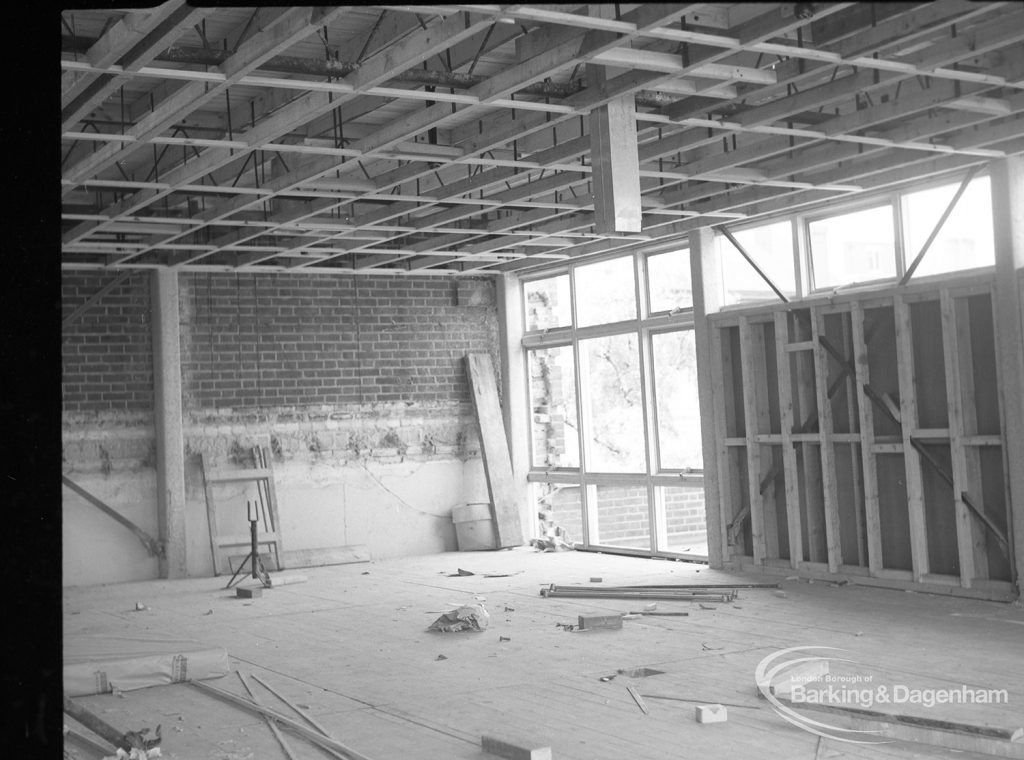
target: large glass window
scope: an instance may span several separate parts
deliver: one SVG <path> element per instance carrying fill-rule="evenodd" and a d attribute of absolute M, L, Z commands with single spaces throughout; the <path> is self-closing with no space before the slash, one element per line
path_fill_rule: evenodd
<path fill-rule="evenodd" d="M 646 258 L 649 292 L 649 308 L 651 313 L 671 311 L 678 309 L 692 308 L 693 302 L 689 256 L 688 251 L 680 250 L 651 255 Z"/>
<path fill-rule="evenodd" d="M 676 553 L 703 556 L 707 556 L 707 541 L 704 492 L 702 487 L 686 486 L 668 486 L 657 488 L 655 494 L 664 511 L 666 528 L 663 534 L 663 544 L 660 549 Z"/>
<path fill-rule="evenodd" d="M 815 287 L 820 289 L 893 278 L 897 275 L 895 248 L 895 233 L 892 205 L 881 206 L 811 221 L 808 226 L 811 262 Z"/>
<path fill-rule="evenodd" d="M 581 381 L 586 390 L 587 402 L 587 413 L 584 419 L 585 452 L 588 470 L 594 472 L 646 472 L 644 421 L 637 337 L 635 332 L 580 341 L 580 363 Z"/>
<path fill-rule="evenodd" d="M 594 504 L 597 519 L 591 521 L 592 543 L 607 546 L 637 549 L 648 549 L 650 542 L 650 528 L 648 492 L 645 485 L 591 485 L 588 491 L 588 502 Z"/>
<path fill-rule="evenodd" d="M 702 454 L 696 360 L 695 339 L 693 329 L 652 334 L 651 338 L 660 467 L 666 469 L 702 468 Z"/>
<path fill-rule="evenodd" d="M 579 467 L 579 450 L 577 430 L 577 411 L 573 351 L 571 346 L 561 346 L 528 351 L 528 362 L 530 381 L 532 449 L 532 462 L 534 467 Z"/>
<path fill-rule="evenodd" d="M 990 183 L 988 177 L 980 177 L 971 181 L 929 248 L 915 272 L 916 276 L 994 265 L 994 243 Z M 908 266 L 921 250 L 942 214 L 955 194 L 960 183 L 955 183 L 906 194 L 903 198 L 903 212 L 907 244 L 906 256 Z"/>
<path fill-rule="evenodd" d="M 523 340 L 528 375 L 531 448 L 531 492 L 538 515 L 538 536 L 564 535 L 584 545 L 650 553 L 673 554 L 677 542 L 668 538 L 667 531 L 679 534 L 682 523 L 675 513 L 667 520 L 665 509 L 679 510 L 674 501 L 660 498 L 661 486 L 701 488 L 701 441 L 696 376 L 689 257 L 687 249 L 651 252 L 638 251 L 599 262 L 584 264 L 523 283 L 526 334 Z M 636 272 L 645 272 L 642 288 L 637 288 Z M 687 537 L 688 544 L 699 544 L 698 537 Z"/>
<path fill-rule="evenodd" d="M 759 267 L 786 296 L 793 296 L 797 293 L 795 276 L 792 222 L 785 221 L 741 230 L 731 233 Z M 722 277 L 725 289 L 724 303 L 735 303 L 776 298 L 774 291 L 746 260 L 729 240 L 723 235 L 716 238 L 722 270 Z"/>
<path fill-rule="evenodd" d="M 635 292 L 635 274 L 633 257 L 626 256 L 577 267 L 575 271 L 576 301 L 576 325 L 580 327 L 634 319 L 638 316 Z"/>

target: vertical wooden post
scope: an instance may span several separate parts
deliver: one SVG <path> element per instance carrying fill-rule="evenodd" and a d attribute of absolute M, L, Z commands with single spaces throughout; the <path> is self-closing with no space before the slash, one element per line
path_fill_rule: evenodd
<path fill-rule="evenodd" d="M 795 569 L 799 567 L 803 560 L 803 553 L 798 482 L 798 467 L 792 435 L 794 419 L 790 356 L 784 349 L 789 336 L 787 312 L 775 312 L 775 327 L 779 399 L 787 522 L 789 542 L 790 566 Z"/>
<path fill-rule="evenodd" d="M 956 306 L 950 292 L 945 289 L 940 292 L 940 302 L 947 397 L 947 406 L 953 486 L 960 577 L 963 588 L 969 588 L 977 574 L 975 568 L 973 519 L 959 495 L 963 492 L 971 490 L 968 469 L 968 460 L 963 441 L 964 431 L 964 417 L 963 413 L 964 399 L 961 386 L 961 374 L 963 369 L 960 364 L 961 347 L 958 332 Z M 980 478 L 975 484 L 980 487 Z"/>
<path fill-rule="evenodd" d="M 858 400 L 861 456 L 862 460 L 865 526 L 869 575 L 876 576 L 882 568 L 882 550 L 877 473 L 875 455 L 873 448 L 875 440 L 872 402 L 859 390 L 870 384 L 869 369 L 866 342 L 864 332 L 864 311 L 859 301 L 851 305 L 851 334 Z"/>
<path fill-rule="evenodd" d="M 866 566 L 866 543 L 863 483 L 862 475 L 859 471 L 860 458 L 858 454 L 858 444 L 852 443 L 849 446 L 853 501 L 857 539 L 857 560 L 859 566 Z M 845 387 L 848 425 L 851 431 L 855 431 L 859 423 L 857 408 L 857 386 L 855 373 L 847 373 Z M 841 317 L 843 325 L 843 355 L 850 358 L 853 354 L 852 321 L 852 312 L 844 312 Z"/>
<path fill-rule="evenodd" d="M 1009 487 L 1014 576 L 1019 594 L 1024 595 L 1024 580 L 1020 571 L 1024 566 L 1024 467 L 1019 466 L 1024 460 L 1024 315 L 1022 311 L 1021 276 L 1024 269 L 1024 157 L 1012 156 L 991 163 L 991 174 L 996 272 L 994 302 L 996 318 L 996 343 L 1003 407 L 1006 448 L 1005 457 Z"/>
<path fill-rule="evenodd" d="M 164 549 L 160 562 L 161 578 L 182 578 L 187 576 L 185 480 L 184 475 L 184 447 L 182 427 L 182 399 L 180 343 L 179 290 L 178 273 L 171 269 L 156 269 L 151 275 L 151 300 L 153 331 L 154 410 L 156 434 L 158 519 L 160 534 Z"/>
<path fill-rule="evenodd" d="M 757 440 L 759 433 L 759 398 L 758 387 L 764 374 L 763 341 L 759 350 L 753 333 L 755 329 L 744 315 L 739 320 L 739 328 L 741 355 L 740 359 L 744 384 L 744 414 L 746 422 L 747 475 L 750 509 L 750 524 L 754 564 L 763 564 L 766 552 L 765 533 L 765 511 L 772 506 L 771 500 L 763 498 L 760 489 L 760 482 L 767 468 L 761 457 L 760 445 Z"/>
<path fill-rule="evenodd" d="M 911 439 L 918 425 L 918 416 L 910 309 L 901 295 L 894 298 L 894 310 L 900 397 L 900 413 L 903 441 L 913 578 L 915 582 L 922 582 L 924 576 L 929 573 L 929 563 L 924 501 L 924 490 L 920 456 L 911 443 Z"/>
<path fill-rule="evenodd" d="M 828 355 L 818 341 L 819 336 L 824 334 L 824 315 L 813 309 L 811 315 L 813 351 L 818 410 L 820 450 L 824 507 L 824 517 L 828 567 L 830 573 L 838 573 L 842 560 L 842 547 L 839 534 L 840 524 L 838 501 L 837 479 L 833 435 L 833 419 L 831 401 L 828 397 Z"/>
<path fill-rule="evenodd" d="M 714 445 L 716 456 L 715 474 L 718 491 L 718 500 L 716 505 L 719 515 L 721 529 L 719 539 L 720 551 L 723 558 L 729 558 L 733 554 L 729 540 L 728 528 L 739 505 L 734 501 L 739 497 L 734 491 L 734 483 L 739 478 L 738 469 L 733 460 L 733 449 L 725 444 L 730 431 L 736 430 L 736 418 L 737 412 L 730 396 L 730 391 L 733 374 L 732 351 L 723 349 L 723 345 L 727 339 L 727 331 L 713 326 L 710 332 L 711 351 L 710 364 L 710 385 L 714 392 L 715 408 L 713 412 Z"/>
<path fill-rule="evenodd" d="M 714 387 L 712 367 L 713 358 L 711 329 L 706 314 L 718 311 L 723 301 L 721 271 L 714 252 L 714 237 L 711 228 L 701 228 L 690 233 L 689 241 L 699 405 L 702 442 L 704 488 L 709 560 L 711 567 L 721 567 L 724 561 L 725 525 L 722 519 L 723 509 L 718 472 L 723 462 L 719 461 L 719 441 L 716 435 L 716 415 L 720 417 L 722 412 L 717 410 L 723 389 Z"/>
<path fill-rule="evenodd" d="M 805 560 L 816 563 L 827 562 L 827 553 L 823 555 L 821 538 L 826 535 L 824 523 L 824 502 L 820 497 L 823 475 L 820 452 L 813 456 L 811 443 L 802 440 L 798 443 L 803 467 L 803 488 L 804 498 L 802 523 L 806 527 L 808 550 Z M 812 406 L 817 407 L 816 376 L 814 352 L 803 350 L 795 354 L 796 370 L 796 399 L 801 417 L 797 421 L 802 428 L 810 418 Z M 810 310 L 793 312 L 794 342 L 813 341 L 815 333 L 811 326 L 813 318 Z M 806 326 L 801 320 L 800 314 L 806 317 Z M 820 431 L 820 409 L 817 422 Z"/>
<path fill-rule="evenodd" d="M 953 306 L 956 332 L 955 341 L 957 352 L 956 365 L 959 369 L 960 409 L 960 432 L 965 436 L 978 434 L 975 375 L 974 377 L 974 355 L 971 343 L 971 310 L 968 298 L 953 299 Z M 971 519 L 973 542 L 973 579 L 988 579 L 990 575 L 987 539 L 987 531 L 972 515 Z M 963 449 L 965 466 L 965 490 L 978 496 L 978 503 L 982 503 L 981 447 L 964 444 Z M 961 502 L 961 494 L 955 490 L 954 495 L 959 505 L 966 508 Z M 993 303 L 990 296 L 990 310 Z M 1008 498 L 1004 503 L 1009 506 Z"/>

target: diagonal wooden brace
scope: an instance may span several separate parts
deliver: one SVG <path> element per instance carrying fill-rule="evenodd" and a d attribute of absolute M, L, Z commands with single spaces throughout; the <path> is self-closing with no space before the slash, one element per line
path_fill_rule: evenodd
<path fill-rule="evenodd" d="M 123 525 L 137 537 L 146 549 L 150 556 L 157 557 L 163 556 L 163 546 L 161 542 L 151 536 L 141 528 L 108 505 L 75 483 L 66 476 L 62 475 L 62 483 L 91 504 Z"/>

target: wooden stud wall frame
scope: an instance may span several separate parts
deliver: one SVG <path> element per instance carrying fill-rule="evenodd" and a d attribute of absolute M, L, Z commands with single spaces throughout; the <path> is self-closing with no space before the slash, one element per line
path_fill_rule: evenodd
<path fill-rule="evenodd" d="M 1015 575 L 1003 414 L 996 347 L 992 278 L 951 278 L 929 288 L 898 288 L 790 304 L 774 304 L 710 315 L 712 376 L 721 393 L 716 395 L 714 422 L 722 531 L 708 541 L 720 541 L 726 566 L 816 578 L 846 578 L 853 582 L 1000 600 L 1015 599 Z"/>

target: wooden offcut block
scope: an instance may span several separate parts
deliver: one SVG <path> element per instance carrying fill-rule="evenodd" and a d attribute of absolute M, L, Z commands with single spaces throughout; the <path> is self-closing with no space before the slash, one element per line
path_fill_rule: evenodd
<path fill-rule="evenodd" d="M 715 723 L 727 721 L 727 708 L 720 704 L 696 705 L 695 714 L 697 723 Z"/>
<path fill-rule="evenodd" d="M 582 631 L 594 629 L 621 629 L 623 626 L 623 618 L 621 614 L 605 615 L 584 616 L 582 615 L 578 617 L 578 629 Z"/>
<path fill-rule="evenodd" d="M 531 742 L 520 738 L 500 737 L 485 735 L 481 737 L 482 748 L 486 752 L 512 760 L 552 760 L 552 752 L 550 747 L 537 747 L 535 742 Z"/>
<path fill-rule="evenodd" d="M 263 592 L 263 587 L 236 587 L 236 598 L 258 598 L 262 596 Z"/>

